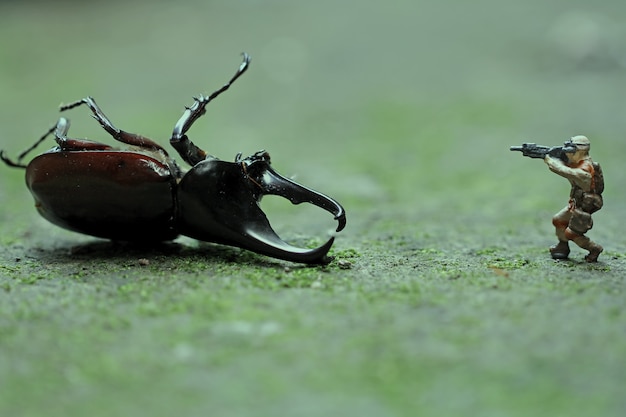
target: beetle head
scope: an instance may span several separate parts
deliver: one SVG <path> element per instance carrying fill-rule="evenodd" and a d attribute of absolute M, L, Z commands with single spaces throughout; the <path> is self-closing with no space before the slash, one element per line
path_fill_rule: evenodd
<path fill-rule="evenodd" d="M 310 203 L 333 214 L 338 223 L 336 231 L 341 231 L 346 225 L 345 211 L 339 203 L 329 197 L 301 185 L 279 174 L 271 167 L 269 153 L 260 151 L 247 158 L 241 158 L 240 154 L 235 158 L 235 162 L 228 162 L 215 159 L 207 159 L 195 165 L 182 179 L 178 187 L 178 217 L 177 222 L 180 226 L 180 232 L 188 236 L 203 240 L 232 245 L 284 260 L 305 263 L 323 263 L 328 262 L 327 254 L 334 241 L 333 236 L 322 246 L 312 249 L 298 248 L 282 240 L 273 229 L 259 205 L 260 201 L 264 195 L 275 195 L 288 199 L 292 204 Z"/>

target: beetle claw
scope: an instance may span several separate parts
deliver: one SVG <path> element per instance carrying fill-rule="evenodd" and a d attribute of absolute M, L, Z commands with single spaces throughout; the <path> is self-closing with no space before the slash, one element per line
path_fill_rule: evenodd
<path fill-rule="evenodd" d="M 0 150 L 0 160 L 1 160 L 7 165 L 11 167 L 18 168 L 26 168 L 26 166 L 21 164 L 17 163 L 8 157 L 6 155 L 4 150 Z"/>

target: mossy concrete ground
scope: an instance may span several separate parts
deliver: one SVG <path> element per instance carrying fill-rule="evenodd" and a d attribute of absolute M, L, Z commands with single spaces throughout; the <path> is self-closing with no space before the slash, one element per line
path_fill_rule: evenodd
<path fill-rule="evenodd" d="M 494 415 L 503 416 L 622 416 L 626 408 L 626 333 L 625 297 L 626 245 L 622 222 L 626 117 L 626 46 L 619 19 L 626 11 L 624 2 L 606 1 L 590 10 L 584 1 L 480 2 L 432 2 L 217 2 L 62 4 L 1 3 L 0 34 L 6 41 L 0 52 L 0 147 L 13 156 L 54 123 L 57 104 L 92 94 L 116 126 L 167 143 L 170 131 L 193 94 L 208 93 L 232 75 L 243 49 L 253 57 L 250 71 L 213 104 L 189 134 L 196 143 L 223 160 L 267 148 L 278 171 L 338 199 L 347 208 L 348 228 L 337 236 L 330 265 L 309 268 L 187 238 L 149 248 L 105 242 L 58 229 L 37 216 L 20 171 L 3 167 L 0 181 L 0 414 L 19 416 L 181 415 L 314 416 Z M 583 262 L 584 252 L 573 248 L 571 261 L 552 261 L 546 249 L 555 241 L 549 218 L 567 202 L 568 184 L 548 171 L 544 163 L 507 151 L 524 140 L 556 145 L 574 134 L 587 134 L 592 141 L 592 156 L 602 164 L 606 180 L 605 207 L 593 217 L 597 223 L 589 235 L 607 248 L 596 265 Z M 316 210 L 270 199 L 262 203 L 282 236 L 299 245 L 319 245 L 333 228 L 332 219 Z M 75 136 L 104 140 L 106 136 L 83 108 L 68 113 Z"/>

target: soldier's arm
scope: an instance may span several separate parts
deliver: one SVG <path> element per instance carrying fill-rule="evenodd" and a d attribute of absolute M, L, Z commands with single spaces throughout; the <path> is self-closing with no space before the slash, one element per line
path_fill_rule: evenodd
<path fill-rule="evenodd" d="M 547 155 L 544 159 L 550 170 L 555 173 L 572 181 L 582 189 L 588 192 L 591 188 L 592 176 L 588 170 L 584 169 L 588 164 L 584 163 L 581 168 L 574 168 L 567 166 L 562 160 Z"/>

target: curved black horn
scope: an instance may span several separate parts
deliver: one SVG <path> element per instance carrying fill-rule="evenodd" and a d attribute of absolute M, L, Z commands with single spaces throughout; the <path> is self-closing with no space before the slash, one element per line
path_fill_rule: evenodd
<path fill-rule="evenodd" d="M 341 205 L 333 199 L 323 194 L 297 183 L 296 182 L 281 175 L 268 165 L 263 176 L 259 178 L 263 193 L 267 195 L 277 195 L 286 198 L 294 204 L 309 203 L 321 208 L 333 214 L 334 219 L 338 221 L 336 232 L 343 230 L 346 224 L 346 218 L 345 211 Z"/>
<path fill-rule="evenodd" d="M 258 154 L 235 163 L 216 160 L 206 160 L 198 164 L 185 174 L 178 187 L 178 223 L 181 233 L 195 238 L 239 247 L 287 261 L 314 264 L 327 263 L 330 259 L 326 256 L 334 241 L 332 236 L 325 244 L 313 249 L 296 247 L 282 240 L 273 229 L 258 203 L 263 195 L 272 194 L 281 196 L 288 199 L 293 203 L 309 202 L 334 214 L 339 223 L 337 231 L 342 230 L 346 223 L 345 212 L 339 203 L 328 197 L 285 178 L 269 167 L 269 160 Z"/>

